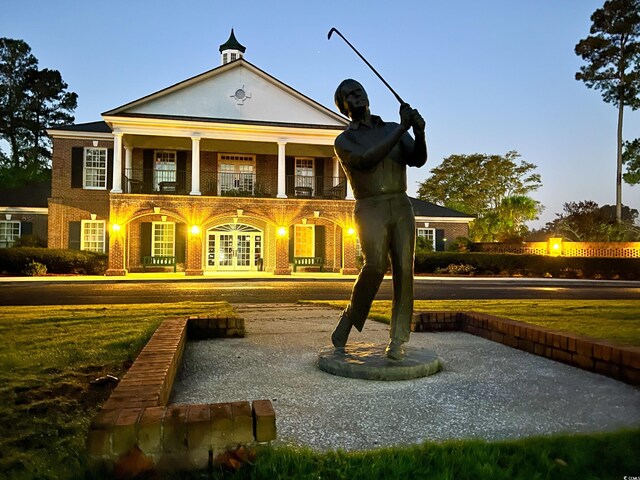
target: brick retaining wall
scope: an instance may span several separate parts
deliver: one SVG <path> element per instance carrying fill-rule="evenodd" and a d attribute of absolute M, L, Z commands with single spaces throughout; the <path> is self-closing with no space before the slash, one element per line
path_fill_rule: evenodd
<path fill-rule="evenodd" d="M 119 460 L 131 455 L 136 455 L 155 468 L 188 469 L 205 469 L 216 454 L 237 446 L 271 441 L 276 438 L 275 412 L 270 400 L 243 401 L 215 404 L 169 404 L 170 395 L 180 364 L 187 338 L 210 338 L 241 337 L 245 335 L 244 320 L 235 318 L 208 318 L 192 317 L 166 320 L 158 328 L 94 419 L 88 433 L 87 448 L 90 455 L 118 465 Z"/>
<path fill-rule="evenodd" d="M 640 348 L 631 346 L 617 345 L 611 343 L 569 333 L 550 330 L 539 326 L 487 314 L 472 312 L 431 312 L 414 313 L 411 330 L 415 332 L 463 331 L 475 335 L 534 354 L 617 379 L 633 385 L 640 385 Z"/>

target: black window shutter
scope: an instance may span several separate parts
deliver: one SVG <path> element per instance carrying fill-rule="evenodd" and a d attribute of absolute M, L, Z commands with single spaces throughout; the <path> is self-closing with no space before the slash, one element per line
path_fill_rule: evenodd
<path fill-rule="evenodd" d="M 186 224 L 175 224 L 176 231 L 175 242 L 175 251 L 176 263 L 184 263 L 186 258 L 186 250 L 187 228 Z"/>
<path fill-rule="evenodd" d="M 436 229 L 435 234 L 436 232 L 436 246 L 435 250 L 438 251 L 443 251 L 445 250 L 444 233 L 444 229 Z"/>
<path fill-rule="evenodd" d="M 76 221 L 74 222 L 69 222 L 68 248 L 72 250 L 80 250 L 81 244 L 80 238 L 81 234 L 81 221 Z"/>
<path fill-rule="evenodd" d="M 321 225 L 315 225 L 315 234 L 314 257 L 320 257 L 325 258 L 325 226 Z"/>
<path fill-rule="evenodd" d="M 25 221 L 21 222 L 21 236 L 25 236 L 30 235 L 33 233 L 33 223 L 31 222 L 23 222 Z"/>
<path fill-rule="evenodd" d="M 84 159 L 84 147 L 72 147 L 71 168 L 71 188 L 83 188 L 83 181 Z"/>
<path fill-rule="evenodd" d="M 113 187 L 113 170 L 114 150 L 112 149 L 108 149 L 107 154 L 107 189 L 110 191 Z"/>
<path fill-rule="evenodd" d="M 325 158 L 316 158 L 315 161 L 314 174 L 316 178 L 315 183 L 315 189 L 314 196 L 319 196 L 323 195 L 324 189 L 324 174 Z"/>
<path fill-rule="evenodd" d="M 143 193 L 151 193 L 153 190 L 153 179 L 154 157 L 154 150 L 150 149 L 145 149 L 143 152 Z"/>
<path fill-rule="evenodd" d="M 140 256 L 142 261 L 142 257 L 151 255 L 152 229 L 152 223 L 148 222 L 144 222 L 140 224 Z"/>
<path fill-rule="evenodd" d="M 183 150 L 177 151 L 176 156 L 177 168 L 176 179 L 178 183 L 178 193 L 185 193 L 186 189 L 186 172 L 187 168 L 186 164 L 187 156 L 187 152 Z"/>
<path fill-rule="evenodd" d="M 285 157 L 285 194 L 290 197 L 294 195 L 295 180 L 294 178 L 295 166 L 295 162 L 294 158 L 290 157 Z"/>
<path fill-rule="evenodd" d="M 295 227 L 293 224 L 289 229 L 289 262 L 293 262 L 294 257 L 295 255 L 295 251 L 294 247 L 295 243 Z"/>

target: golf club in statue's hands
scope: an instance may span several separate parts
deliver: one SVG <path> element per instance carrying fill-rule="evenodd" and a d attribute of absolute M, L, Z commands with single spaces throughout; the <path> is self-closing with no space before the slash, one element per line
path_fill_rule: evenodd
<path fill-rule="evenodd" d="M 395 91 L 389 84 L 378 72 L 363 56 L 336 28 L 331 28 L 327 35 L 329 40 L 334 32 L 342 38 L 347 44 L 365 63 L 376 75 L 393 94 L 398 101 L 401 105 L 406 103 Z"/>

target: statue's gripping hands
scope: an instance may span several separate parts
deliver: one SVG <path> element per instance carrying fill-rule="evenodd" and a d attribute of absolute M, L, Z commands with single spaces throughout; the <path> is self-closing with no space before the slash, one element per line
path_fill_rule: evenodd
<path fill-rule="evenodd" d="M 421 167 L 427 162 L 427 151 L 425 133 L 425 122 L 419 112 L 405 103 L 400 106 L 400 123 L 386 122 L 370 113 L 368 97 L 363 87 L 356 80 L 347 79 L 339 85 L 335 94 L 335 101 L 340 111 L 351 119 L 348 128 L 336 138 L 335 149 L 353 190 L 356 201 L 354 215 L 364 260 L 363 267 L 353 287 L 350 303 L 343 312 L 332 336 L 332 342 L 336 348 L 343 348 L 346 344 L 352 325 L 361 331 L 390 261 L 393 275 L 393 301 L 389 344 L 386 350 L 388 356 L 393 359 L 401 359 L 404 355 L 402 344 L 409 340 L 410 325 L 413 309 L 413 273 L 415 238 L 415 220 L 411 204 L 406 194 L 406 166 Z M 407 132 L 412 129 L 415 139 Z"/>

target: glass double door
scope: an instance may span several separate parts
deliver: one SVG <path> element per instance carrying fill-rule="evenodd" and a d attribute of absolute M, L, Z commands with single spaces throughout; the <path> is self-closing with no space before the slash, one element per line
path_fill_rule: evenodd
<path fill-rule="evenodd" d="M 211 231 L 208 233 L 207 246 L 207 270 L 256 270 L 261 266 L 262 260 L 262 234 L 258 231 L 245 231 L 236 230 L 232 231 Z"/>

